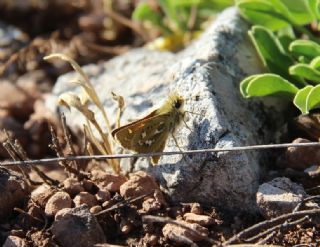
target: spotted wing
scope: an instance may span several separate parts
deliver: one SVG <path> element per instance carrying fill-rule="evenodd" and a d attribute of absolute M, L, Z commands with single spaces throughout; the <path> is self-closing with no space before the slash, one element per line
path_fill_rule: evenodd
<path fill-rule="evenodd" d="M 166 114 L 155 115 L 151 113 L 146 117 L 142 119 L 121 127 L 113 131 L 112 134 L 119 142 L 124 148 L 140 153 L 161 152 L 163 149 L 169 133 L 169 120 L 170 115 Z"/>
<path fill-rule="evenodd" d="M 132 150 L 131 149 L 131 140 L 133 139 L 135 132 L 132 130 L 136 129 L 141 128 L 148 119 L 152 117 L 156 114 L 156 110 L 143 118 L 138 120 L 122 126 L 118 128 L 113 130 L 112 133 L 111 133 L 114 138 L 117 139 L 124 148 Z"/>
<path fill-rule="evenodd" d="M 154 156 L 150 159 L 152 160 L 152 164 L 155 165 L 157 164 L 161 156 Z M 158 150 L 153 151 L 155 152 L 162 152 L 165 146 L 166 141 L 164 141 L 162 145 L 159 146 Z"/>
<path fill-rule="evenodd" d="M 158 115 L 149 119 L 143 128 L 139 129 L 132 140 L 132 144 L 135 148 L 133 150 L 139 153 L 160 152 L 164 149 L 164 146 L 170 132 L 169 126 L 170 120 L 170 114 L 161 114 L 163 115 Z"/>

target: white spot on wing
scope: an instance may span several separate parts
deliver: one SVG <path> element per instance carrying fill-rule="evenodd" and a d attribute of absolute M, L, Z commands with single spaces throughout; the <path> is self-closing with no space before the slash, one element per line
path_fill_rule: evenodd
<path fill-rule="evenodd" d="M 156 132 L 155 130 L 154 134 L 158 134 L 164 131 L 156 129 Z"/>
<path fill-rule="evenodd" d="M 141 134 L 142 138 L 144 138 L 146 137 L 146 132 L 145 131 Z"/>
<path fill-rule="evenodd" d="M 154 141 L 155 140 L 146 140 L 145 143 L 146 145 L 151 146 Z"/>

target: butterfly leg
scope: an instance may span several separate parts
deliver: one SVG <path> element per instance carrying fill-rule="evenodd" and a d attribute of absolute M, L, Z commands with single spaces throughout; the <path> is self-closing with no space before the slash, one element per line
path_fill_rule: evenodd
<path fill-rule="evenodd" d="M 171 135 L 174 141 L 180 152 L 184 152 L 183 151 L 180 147 L 177 140 L 172 132 L 171 131 Z M 182 154 L 182 158 L 184 159 L 187 164 L 188 162 L 188 161 L 185 156 L 185 155 Z"/>
<path fill-rule="evenodd" d="M 175 143 L 179 150 L 179 151 L 183 152 L 183 151 L 180 147 L 177 140 L 172 132 L 171 131 L 171 135 Z"/>
<path fill-rule="evenodd" d="M 182 120 L 187 128 L 188 130 L 189 128 L 190 132 L 192 132 L 191 128 L 188 126 L 183 116 Z"/>

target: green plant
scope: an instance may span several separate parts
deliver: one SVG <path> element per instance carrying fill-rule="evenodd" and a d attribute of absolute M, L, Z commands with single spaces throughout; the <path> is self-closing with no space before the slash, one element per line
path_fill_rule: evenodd
<path fill-rule="evenodd" d="M 245 98 L 268 96 L 280 96 L 293 101 L 294 105 L 303 113 L 309 113 L 310 110 L 320 108 L 320 47 L 319 43 L 320 39 L 315 35 L 318 31 L 318 22 L 320 19 L 320 0 L 236 0 L 236 4 L 243 16 L 250 21 L 255 24 L 248 33 L 263 63 L 270 73 L 249 76 L 240 83 L 240 92 Z"/>
<path fill-rule="evenodd" d="M 182 48 L 182 46 L 193 38 L 197 36 L 197 33 L 202 29 L 201 25 L 210 17 L 212 16 L 218 11 L 232 4 L 234 0 L 157 0 L 156 2 L 159 6 L 152 6 L 146 2 L 141 2 L 133 12 L 132 17 L 134 20 L 144 23 L 150 32 L 156 30 L 162 37 L 166 37 L 166 45 L 172 50 Z"/>

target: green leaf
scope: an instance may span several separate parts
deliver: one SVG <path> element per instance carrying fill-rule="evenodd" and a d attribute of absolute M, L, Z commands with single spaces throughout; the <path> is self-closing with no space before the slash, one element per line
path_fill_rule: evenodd
<path fill-rule="evenodd" d="M 309 94 L 309 93 L 313 87 L 309 85 L 299 90 L 296 94 L 293 101 L 294 105 L 303 113 L 301 114 L 307 114 L 307 97 Z"/>
<path fill-rule="evenodd" d="M 281 29 L 276 32 L 276 36 L 280 42 L 286 54 L 289 54 L 289 45 L 290 45 L 292 41 L 296 40 L 296 38 L 292 27 L 291 26 L 287 26 L 289 27 L 283 28 Z"/>
<path fill-rule="evenodd" d="M 158 13 L 152 9 L 149 5 L 150 4 L 144 3 L 140 3 L 135 9 L 132 14 L 132 18 L 135 20 L 143 21 L 144 20 L 152 20 L 154 19 L 158 21 L 159 17 Z M 153 20 L 152 22 L 154 22 Z"/>
<path fill-rule="evenodd" d="M 274 31 L 280 29 L 289 25 L 303 25 L 308 23 L 315 19 L 315 14 L 310 8 L 309 0 L 245 0 L 236 0 L 236 4 L 240 11 L 243 16 L 255 24 L 264 26 L 269 28 Z"/>
<path fill-rule="evenodd" d="M 309 0 L 309 7 L 310 11 L 312 11 L 315 17 L 315 18 L 319 19 L 320 17 L 320 1 L 318 0 Z"/>
<path fill-rule="evenodd" d="M 318 86 L 313 87 L 310 91 L 307 97 L 307 103 L 306 112 L 309 113 L 309 111 L 313 109 L 318 108 L 320 107 L 320 85 L 316 85 Z"/>
<path fill-rule="evenodd" d="M 318 0 L 316 1 L 316 5 L 315 9 L 317 18 L 320 19 L 320 0 Z"/>
<path fill-rule="evenodd" d="M 310 62 L 310 66 L 314 69 L 319 70 L 320 66 L 320 56 L 317 57 L 316 57 Z"/>
<path fill-rule="evenodd" d="M 311 61 L 312 60 L 308 57 L 303 56 L 299 56 L 297 59 L 299 63 L 305 64 L 309 64 Z"/>
<path fill-rule="evenodd" d="M 283 8 L 280 3 L 280 7 L 268 0 L 235 0 L 236 4 L 240 11 L 242 15 L 253 23 L 259 25 L 265 26 L 273 30 L 277 30 L 287 26 L 290 24 L 286 17 L 282 13 L 277 10 Z"/>
<path fill-rule="evenodd" d="M 253 26 L 249 33 L 250 36 L 263 62 L 270 71 L 271 72 L 280 75 L 288 80 L 292 81 L 293 83 L 299 87 L 306 85 L 300 78 L 289 75 L 288 68 L 294 63 L 290 56 L 287 55 L 279 40 L 277 38 L 271 31 L 264 27 L 260 26 Z"/>
<path fill-rule="evenodd" d="M 171 0 L 171 5 L 173 8 L 178 7 L 189 7 L 189 8 L 195 5 L 199 5 L 201 2 L 201 0 L 181 0 L 177 1 L 173 0 L 172 2 Z"/>
<path fill-rule="evenodd" d="M 263 75 L 258 75 L 253 78 L 248 84 L 246 88 L 246 98 L 250 97 L 273 96 L 282 96 L 289 99 L 293 99 L 294 95 L 298 92 L 298 88 L 291 83 L 280 76 L 273 74 L 261 74 Z"/>
<path fill-rule="evenodd" d="M 320 71 L 317 70 L 312 68 L 310 65 L 300 63 L 290 67 L 289 70 L 290 74 L 302 77 L 308 80 L 310 80 L 310 83 L 315 84 L 319 84 L 320 80 Z"/>
<path fill-rule="evenodd" d="M 172 32 L 168 27 L 164 25 L 163 21 L 163 17 L 157 12 L 150 7 L 147 3 L 140 3 L 135 9 L 132 15 L 132 17 L 134 20 L 143 21 L 149 21 L 154 25 L 161 30 L 164 35 L 168 35 L 172 34 Z"/>
<path fill-rule="evenodd" d="M 289 49 L 294 55 L 299 56 L 304 56 L 308 57 L 313 58 L 317 56 L 320 56 L 320 45 L 315 42 L 308 40 L 295 40 L 290 44 Z"/>
<path fill-rule="evenodd" d="M 251 75 L 240 82 L 240 91 L 242 95 L 242 96 L 247 98 L 251 96 L 248 96 L 247 91 L 248 83 L 249 85 L 250 81 L 256 77 L 258 76 L 256 75 Z"/>
<path fill-rule="evenodd" d="M 303 25 L 308 23 L 312 21 L 316 18 L 314 12 L 311 10 L 310 5 L 310 0 L 281 0 L 282 3 L 287 7 L 289 14 L 288 18 L 292 21 L 291 22 L 296 24 L 297 25 Z"/>
<path fill-rule="evenodd" d="M 200 9 L 204 10 L 204 9 L 216 11 L 220 11 L 229 6 L 232 6 L 234 4 L 234 0 L 201 0 L 201 3 L 199 5 L 199 11 Z"/>
<path fill-rule="evenodd" d="M 165 14 L 175 25 L 176 26 L 175 29 L 176 32 L 181 31 L 187 31 L 187 20 L 183 19 L 181 19 L 181 17 L 184 13 L 183 8 L 181 8 L 175 7 L 175 0 L 157 0 L 158 3 Z"/>

